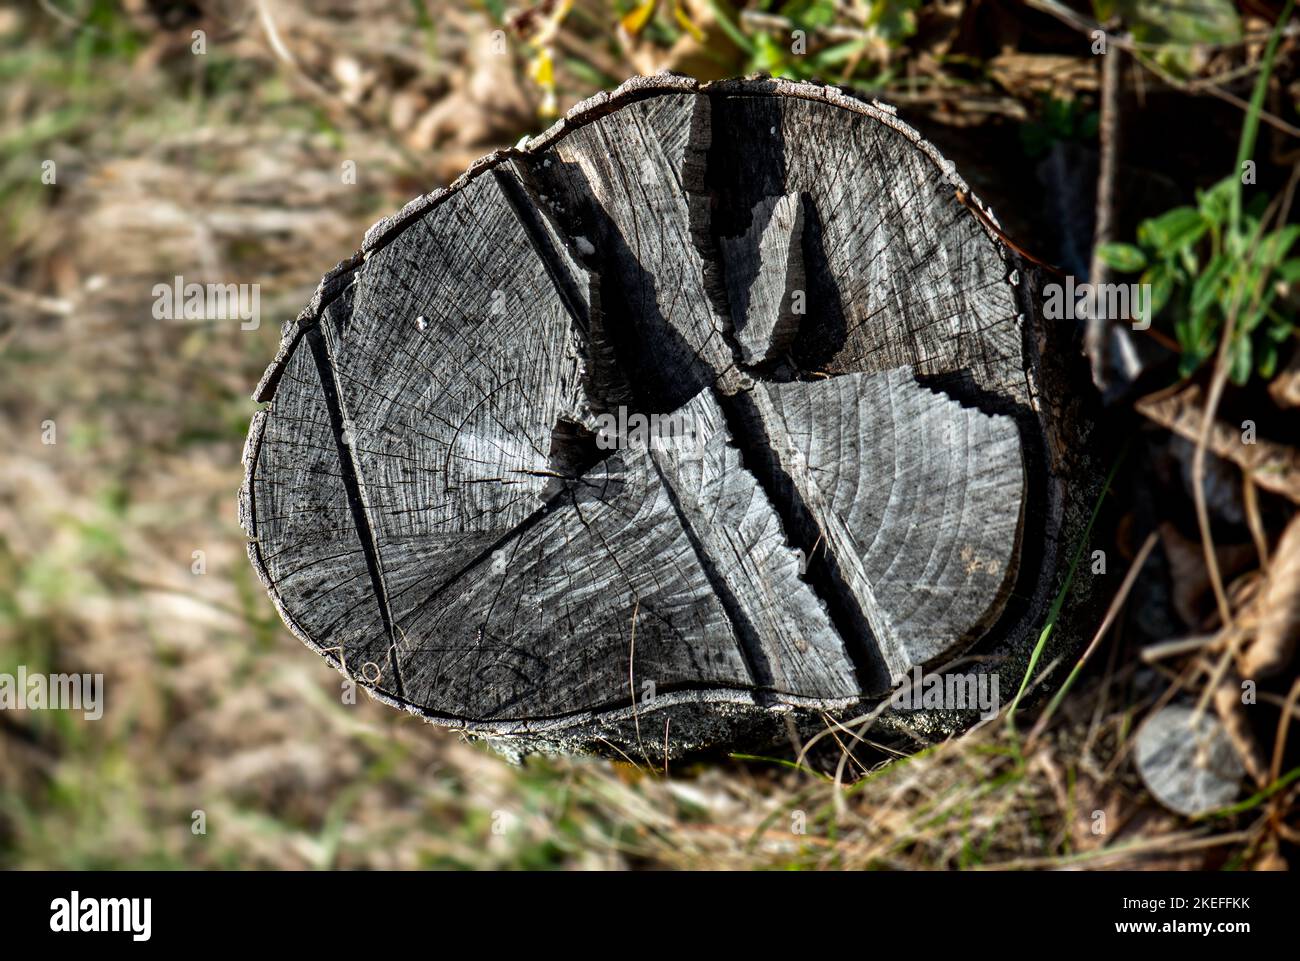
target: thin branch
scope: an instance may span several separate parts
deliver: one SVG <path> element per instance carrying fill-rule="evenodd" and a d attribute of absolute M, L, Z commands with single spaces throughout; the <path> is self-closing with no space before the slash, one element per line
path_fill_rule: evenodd
<path fill-rule="evenodd" d="M 1054 0 L 1026 0 L 1027 4 L 1088 35 L 1098 32 L 1104 33 L 1107 44 L 1129 52 L 1144 68 L 1170 86 L 1183 92 L 1195 95 L 1206 93 L 1243 110 L 1248 110 L 1250 105 L 1247 101 L 1211 83 L 1209 79 L 1186 81 L 1174 76 L 1146 55 L 1143 51 L 1183 45 L 1173 43 L 1165 44 L 1143 43 L 1135 40 L 1129 35 L 1107 32 L 1099 22 L 1075 11 Z M 1293 126 L 1270 112 L 1261 110 L 1259 116 L 1261 120 L 1292 137 L 1300 137 L 1300 128 Z M 1204 49 L 1221 48 L 1225 49 L 1245 44 L 1244 40 L 1236 43 L 1196 45 Z M 1294 25 L 1288 24 L 1282 32 L 1290 37 L 1296 33 Z"/>

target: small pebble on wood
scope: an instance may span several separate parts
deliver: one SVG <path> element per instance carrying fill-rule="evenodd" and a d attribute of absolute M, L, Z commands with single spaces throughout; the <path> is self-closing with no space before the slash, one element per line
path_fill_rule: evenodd
<path fill-rule="evenodd" d="M 1056 589 L 1096 484 L 1073 394 L 1078 355 L 1040 320 L 1035 285 L 1010 281 L 1035 275 L 966 205 L 976 202 L 951 166 L 889 110 L 818 85 L 759 79 L 708 84 L 659 75 L 584 102 L 545 135 L 481 161 L 449 188 L 420 199 L 368 232 L 363 251 L 330 273 L 285 337 L 255 396 L 268 403 L 250 427 L 241 513 L 254 565 L 291 630 L 378 698 L 429 719 L 528 750 L 586 751 L 648 759 L 787 742 L 888 697 L 897 677 L 972 653 L 976 670 L 1018 674 Z M 893 732 L 939 733 L 976 716 L 952 704 L 949 711 L 887 711 L 880 724 Z"/>

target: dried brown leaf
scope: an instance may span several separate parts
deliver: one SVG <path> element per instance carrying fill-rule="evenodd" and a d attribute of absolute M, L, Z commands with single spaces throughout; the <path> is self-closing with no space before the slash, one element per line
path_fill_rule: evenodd
<path fill-rule="evenodd" d="M 1285 367 L 1276 374 L 1269 386 L 1268 391 L 1272 399 L 1279 407 L 1286 408 L 1300 407 L 1300 350 L 1297 350 Z"/>
<path fill-rule="evenodd" d="M 1273 844 L 1265 851 L 1253 865 L 1253 871 L 1289 871 L 1288 863 L 1278 850 L 1277 845 Z"/>
<path fill-rule="evenodd" d="M 1295 652 L 1297 638 L 1300 634 L 1300 514 L 1296 514 L 1287 526 L 1274 552 L 1267 578 L 1259 595 L 1253 612 L 1256 623 L 1255 636 L 1242 655 L 1239 666 L 1243 677 L 1250 678 L 1265 677 L 1277 674 L 1289 664 Z"/>
<path fill-rule="evenodd" d="M 462 156 L 476 157 L 510 143 L 537 122 L 537 98 L 521 78 L 517 63 L 500 45 L 500 39 L 488 28 L 469 35 L 464 73 L 454 78 L 451 90 L 424 113 L 406 135 L 408 146 L 419 151 L 440 148 L 449 153 L 439 165 L 439 173 L 448 172 L 453 155 L 457 164 Z"/>
<path fill-rule="evenodd" d="M 1207 448 L 1218 456 L 1233 462 L 1250 475 L 1256 484 L 1300 504 L 1300 452 L 1288 445 L 1257 436 L 1248 443 L 1243 440 L 1243 430 L 1217 418 L 1211 425 Z M 1201 386 L 1193 384 L 1174 391 L 1164 391 L 1139 399 L 1135 406 L 1138 411 L 1149 419 L 1193 442 L 1198 440 L 1204 412 Z"/>
<path fill-rule="evenodd" d="M 1267 765 L 1263 752 L 1251 730 L 1242 701 L 1241 679 L 1229 673 L 1216 688 L 1214 694 L 1214 706 L 1229 740 L 1253 781 L 1262 788 L 1268 781 Z"/>

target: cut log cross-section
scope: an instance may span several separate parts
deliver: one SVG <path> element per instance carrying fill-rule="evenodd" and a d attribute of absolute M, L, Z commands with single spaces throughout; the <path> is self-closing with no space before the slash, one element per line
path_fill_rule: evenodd
<path fill-rule="evenodd" d="M 881 700 L 913 669 L 935 670 L 970 651 L 1000 671 L 1023 669 L 1025 647 L 1063 575 L 1062 542 L 1078 532 L 1069 502 L 1092 485 L 1067 400 L 1044 401 L 1044 388 L 1068 394 L 1074 356 L 1040 328 L 1032 275 L 969 208 L 968 188 L 936 152 L 886 109 L 820 86 L 772 81 L 696 82 L 665 76 L 634 81 L 584 104 L 528 146 L 486 157 L 455 183 L 372 228 L 360 253 L 329 274 L 285 338 L 258 391 L 240 505 L 251 557 L 286 622 L 309 645 L 380 698 L 443 724 L 541 749 L 590 750 L 648 758 L 773 740 Z M 961 724 L 962 712 L 928 711 L 884 720 L 916 734 Z"/>

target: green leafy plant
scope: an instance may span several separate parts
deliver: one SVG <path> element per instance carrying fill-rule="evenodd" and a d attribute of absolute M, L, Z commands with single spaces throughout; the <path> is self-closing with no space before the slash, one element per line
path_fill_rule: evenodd
<path fill-rule="evenodd" d="M 1146 52 L 1140 54 L 1163 68 L 1184 77 L 1192 74 L 1198 61 L 1205 59 L 1200 50 L 1209 45 L 1225 45 L 1239 41 L 1242 33 L 1241 20 L 1231 0 L 1093 0 L 1093 10 L 1097 20 L 1104 23 L 1118 17 L 1134 41 L 1146 46 Z"/>
<path fill-rule="evenodd" d="M 1237 323 L 1231 348 L 1231 370 L 1234 383 L 1245 384 L 1253 368 L 1268 379 L 1275 371 L 1280 346 L 1295 334 L 1294 320 L 1278 307 L 1278 294 L 1300 278 L 1300 258 L 1286 258 L 1300 234 L 1300 225 L 1287 225 L 1265 232 L 1269 199 L 1260 195 L 1233 225 L 1230 194 L 1241 185 L 1234 175 L 1197 194 L 1197 205 L 1175 208 L 1139 224 L 1137 244 L 1113 243 L 1098 247 L 1099 258 L 1121 273 L 1141 272 L 1140 283 L 1150 286 L 1150 316 L 1169 316 L 1181 351 L 1179 373 L 1187 377 L 1214 353 L 1222 327 L 1231 312 L 1237 309 Z"/>
<path fill-rule="evenodd" d="M 1096 248 L 1098 257 L 1119 273 L 1141 273 L 1140 283 L 1150 286 L 1150 316 L 1170 319 L 1181 353 L 1179 373 L 1186 378 L 1213 355 L 1228 317 L 1236 317 L 1228 352 L 1232 382 L 1245 385 L 1254 369 L 1267 380 L 1275 373 L 1281 345 L 1295 336 L 1296 326 L 1283 301 L 1300 276 L 1300 257 L 1288 256 L 1300 234 L 1300 225 L 1280 223 L 1288 215 L 1285 206 L 1260 193 L 1243 209 L 1241 188 L 1256 139 L 1260 112 L 1282 27 L 1290 17 L 1294 0 L 1288 1 L 1266 49 L 1240 141 L 1236 171 L 1206 190 L 1197 192 L 1195 206 L 1180 206 L 1139 224 L 1136 243 L 1107 243 Z"/>
<path fill-rule="evenodd" d="M 803 54 L 793 53 L 790 35 L 762 30 L 747 33 L 720 0 L 709 0 L 709 5 L 720 27 L 734 44 L 747 55 L 746 72 L 763 72 L 793 79 L 811 79 L 837 72 L 856 58 L 861 58 L 864 69 L 869 71 L 878 66 L 870 53 L 879 43 L 891 49 L 898 49 L 917 30 L 916 13 L 921 0 L 871 0 L 862 23 L 863 36 Z M 809 36 L 836 23 L 841 13 L 834 0 L 798 0 L 780 7 L 780 16 L 788 20 L 791 27 Z M 878 83 L 886 74 L 873 77 Z"/>

